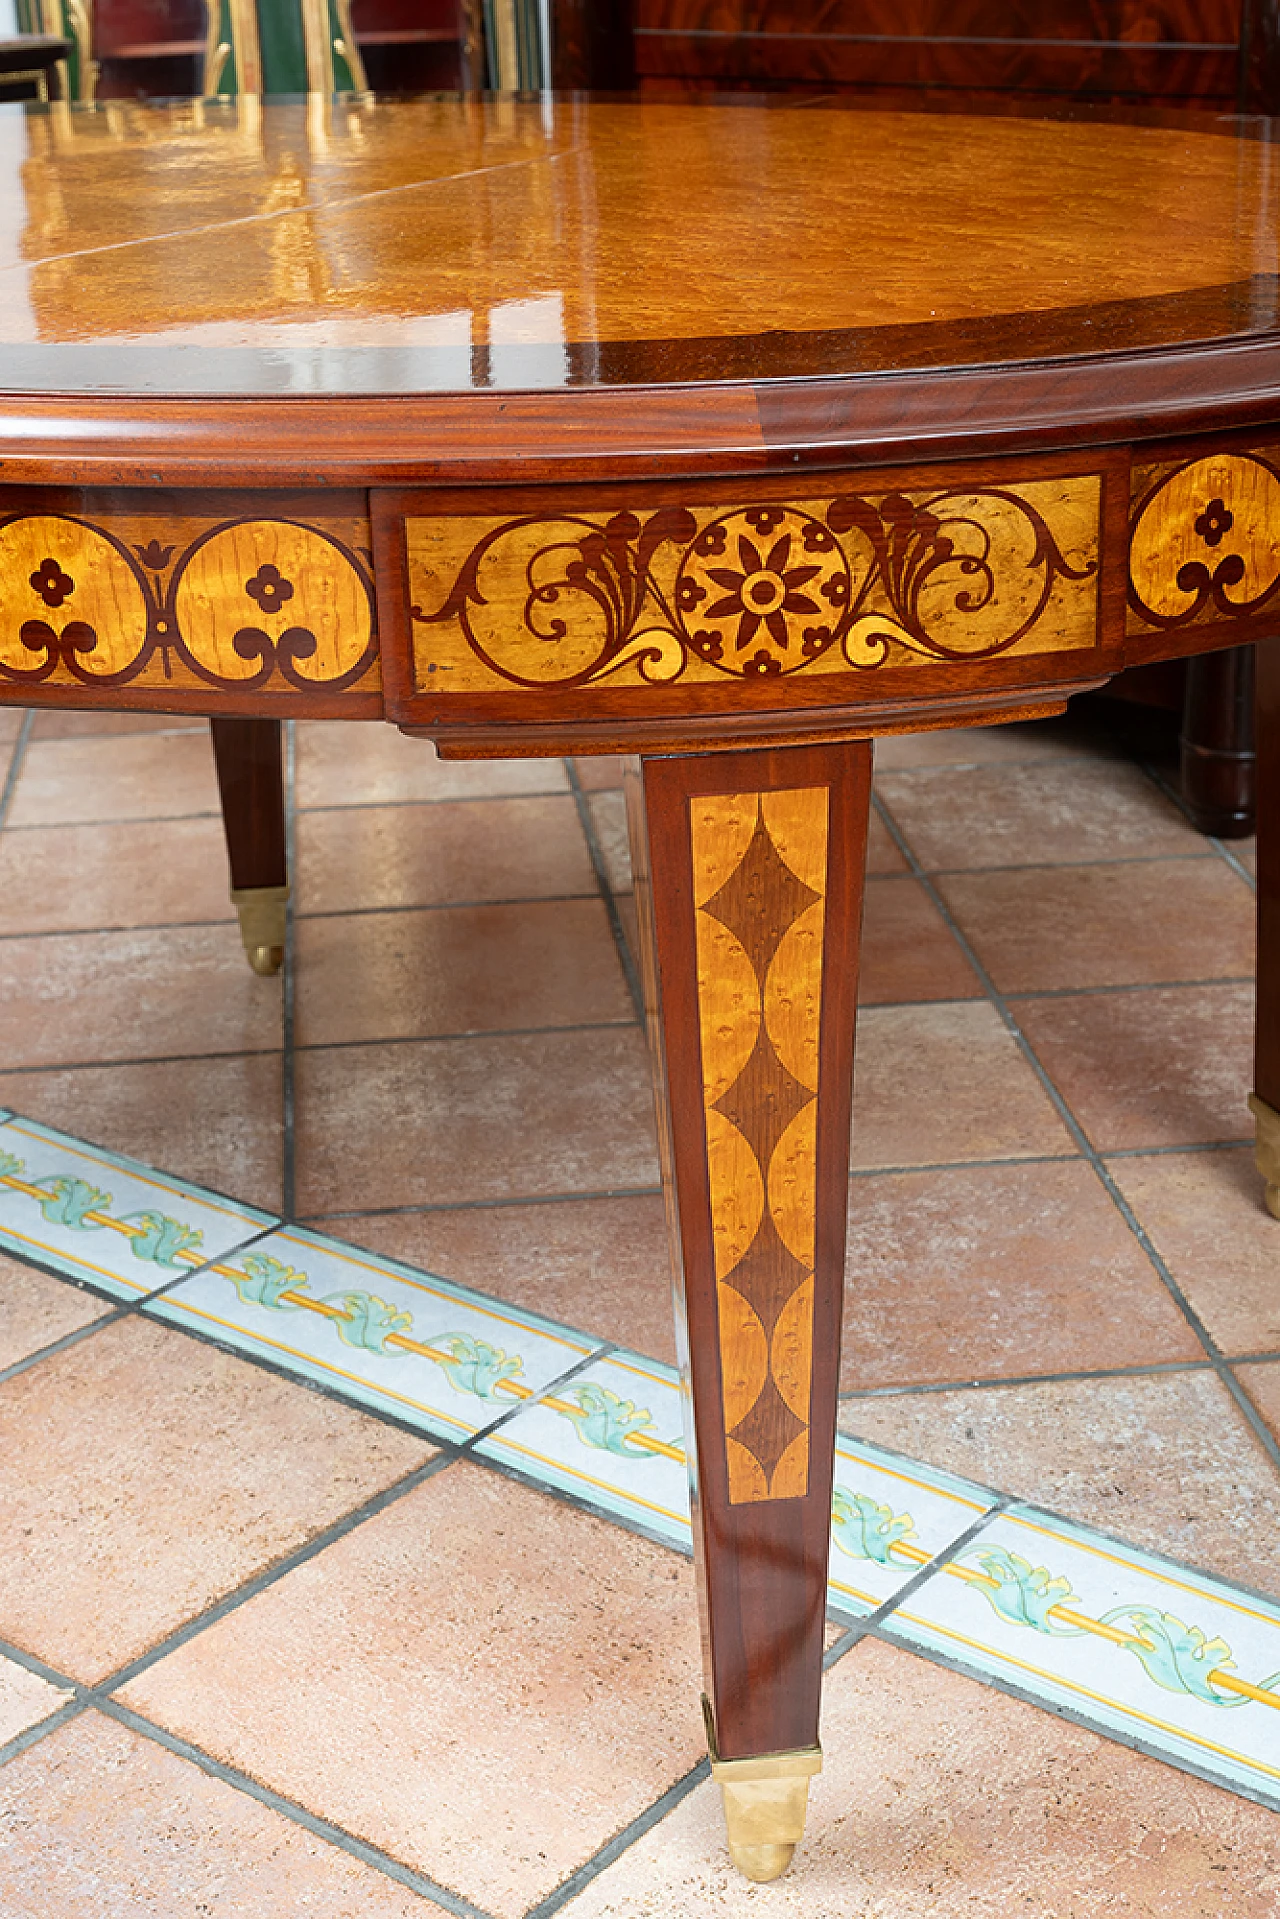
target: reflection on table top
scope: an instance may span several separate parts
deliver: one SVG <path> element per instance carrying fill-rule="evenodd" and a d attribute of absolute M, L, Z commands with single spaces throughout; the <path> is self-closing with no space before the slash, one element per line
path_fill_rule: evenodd
<path fill-rule="evenodd" d="M 408 102 L 240 102 L 0 110 L 0 380 L 9 391 L 373 392 L 747 378 L 996 362 L 1264 333 L 1276 326 L 1277 225 L 1267 122 L 1149 117 L 1045 119 L 863 110 L 752 99 L 708 104 L 441 97 Z"/>

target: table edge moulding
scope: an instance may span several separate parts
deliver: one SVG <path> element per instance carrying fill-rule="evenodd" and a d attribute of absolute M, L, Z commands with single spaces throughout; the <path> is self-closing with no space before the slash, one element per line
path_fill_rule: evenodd
<path fill-rule="evenodd" d="M 629 807 L 686 1394 L 704 1641 L 708 1740 L 736 1862 L 753 1879 L 784 1871 L 803 1829 L 808 1778 L 816 1771 L 864 856 L 874 736 L 1053 714 L 1125 668 L 1259 641 L 1259 1002 L 1253 1110 L 1268 1205 L 1280 1218 L 1280 640 L 1280 331 L 1271 324 L 1252 336 L 947 368 L 566 385 L 558 390 L 281 395 L 20 391 L 0 395 L 0 703 L 199 714 L 211 718 L 235 899 L 251 964 L 268 974 L 281 963 L 287 890 L 279 728 L 286 718 L 383 718 L 457 756 L 633 754 Z"/>

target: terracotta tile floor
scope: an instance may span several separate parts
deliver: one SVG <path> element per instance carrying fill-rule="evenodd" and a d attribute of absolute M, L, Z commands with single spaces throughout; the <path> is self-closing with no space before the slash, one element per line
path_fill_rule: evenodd
<path fill-rule="evenodd" d="M 6 1919 L 478 1916 L 483 1919 L 775 1913 L 853 1919 L 1025 1913 L 1028 1919 L 1271 1919 L 1280 1907 L 1280 1816 L 877 1636 L 835 1636 L 809 1842 L 779 1886 L 753 1889 L 730 1873 L 701 1754 L 693 1577 L 684 1557 L 356 1405 L 12 1258 L 0 1256 L 0 1914 Z M 1280 1229 L 1263 1214 L 1248 1152 L 1251 856 L 1195 835 L 1167 795 L 1168 766 L 1126 760 L 1096 713 L 1057 722 L 887 742 L 880 753 L 866 924 L 841 1422 L 845 1431 L 1280 1598 Z M 637 1011 L 620 761 L 445 765 L 389 728 L 298 726 L 288 755 L 296 888 L 286 977 L 262 982 L 245 969 L 225 891 L 211 762 L 203 726 L 50 715 L 0 730 L 0 1106 L 663 1361 L 674 1357 L 646 1057 Z"/>

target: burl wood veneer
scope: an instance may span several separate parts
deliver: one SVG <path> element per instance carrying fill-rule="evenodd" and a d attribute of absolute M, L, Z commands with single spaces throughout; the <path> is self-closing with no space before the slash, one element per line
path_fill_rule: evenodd
<path fill-rule="evenodd" d="M 1272 128 L 1264 121 L 1111 113 L 1078 120 L 737 104 L 454 98 L 386 104 L 207 104 L 0 116 L 0 197 L 23 213 L 0 243 L 0 701 L 209 714 L 246 943 L 264 971 L 279 960 L 286 875 L 278 780 L 280 719 L 380 715 L 453 754 L 634 753 L 633 833 L 691 1426 L 711 1748 L 738 1864 L 758 1878 L 782 1871 L 800 1834 L 817 1737 L 844 1241 L 855 990 L 872 737 L 1050 711 L 1130 664 L 1204 655 L 1260 639 L 1258 1137 L 1273 1208 L 1280 1177 L 1280 516 L 1280 324 Z"/>

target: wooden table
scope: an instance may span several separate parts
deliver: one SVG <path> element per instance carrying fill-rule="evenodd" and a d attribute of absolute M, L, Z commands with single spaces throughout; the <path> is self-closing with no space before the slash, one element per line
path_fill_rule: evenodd
<path fill-rule="evenodd" d="M 817 1736 L 844 1240 L 855 989 L 873 735 L 1050 714 L 1123 667 L 1268 637 L 1280 588 L 1280 180 L 1266 121 L 901 114 L 749 100 L 723 106 L 454 99 L 385 106 L 311 103 L 0 114 L 0 205 L 26 208 L 0 249 L 0 701 L 213 715 L 246 942 L 269 969 L 283 911 L 274 740 L 284 717 L 382 717 L 456 755 L 635 753 L 632 819 L 686 1374 L 711 1745 L 735 1859 L 752 1877 L 774 1877 L 800 1837 Z M 1254 1113 L 1271 1209 L 1280 1214 L 1280 648 L 1261 650 L 1260 1004 Z"/>

